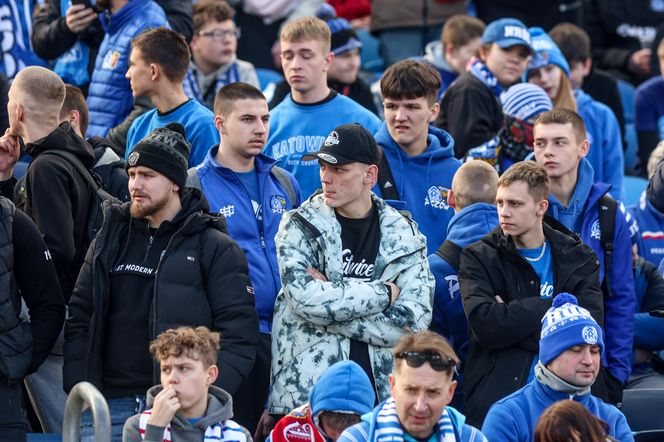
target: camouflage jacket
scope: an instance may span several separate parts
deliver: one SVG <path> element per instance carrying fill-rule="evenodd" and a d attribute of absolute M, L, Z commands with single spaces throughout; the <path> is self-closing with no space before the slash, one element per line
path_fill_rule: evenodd
<path fill-rule="evenodd" d="M 394 366 L 391 349 L 404 334 L 425 329 L 429 326 L 431 318 L 434 281 L 427 262 L 426 240 L 412 220 L 389 206 L 381 199 L 372 195 L 379 214 L 381 238 L 372 281 L 368 282 L 343 277 L 341 228 L 332 209 L 325 204 L 321 194 L 313 196 L 299 208 L 284 215 L 275 239 L 281 279 L 283 287 L 276 299 L 272 341 L 272 389 L 269 402 L 269 412 L 276 414 L 284 414 L 307 401 L 309 392 L 320 376 L 329 366 L 338 361 L 348 359 L 351 339 L 367 342 L 379 398 L 383 400 L 389 397 L 388 375 Z M 385 281 L 393 281 L 401 290 L 397 301 L 392 305 Z M 312 267 L 327 276 L 327 283 L 314 279 L 306 271 Z"/>

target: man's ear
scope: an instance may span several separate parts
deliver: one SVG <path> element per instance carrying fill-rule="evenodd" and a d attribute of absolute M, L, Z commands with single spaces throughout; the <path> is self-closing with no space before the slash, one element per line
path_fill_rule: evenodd
<path fill-rule="evenodd" d="M 152 81 L 156 81 L 159 77 L 159 76 L 163 74 L 162 70 L 160 66 L 154 63 L 150 63 L 151 79 Z"/>
<path fill-rule="evenodd" d="M 536 212 L 538 216 L 544 216 L 544 215 L 548 209 L 549 205 L 549 201 L 546 199 L 544 199 L 539 201 L 537 210 Z"/>
<path fill-rule="evenodd" d="M 324 71 L 328 71 L 334 58 L 334 53 L 330 51 L 324 58 L 325 62 L 324 67 Z"/>
<path fill-rule="evenodd" d="M 367 168 L 366 175 L 363 180 L 364 185 L 365 184 L 370 184 L 372 188 L 376 184 L 378 177 L 378 166 L 376 165 L 371 165 Z"/>
<path fill-rule="evenodd" d="M 214 124 L 220 134 L 224 134 L 226 133 L 224 123 L 224 117 L 220 114 L 214 116 Z"/>
<path fill-rule="evenodd" d="M 428 119 L 428 123 L 433 123 L 437 116 L 438 116 L 440 109 L 440 104 L 436 101 L 430 109 L 430 113 Z"/>
<path fill-rule="evenodd" d="M 455 197 L 454 192 L 451 188 L 448 192 L 447 198 L 447 202 L 449 207 L 454 209 L 456 205 L 455 201 Z"/>
<path fill-rule="evenodd" d="M 390 387 L 390 392 L 392 396 L 394 396 L 394 392 L 395 386 L 396 381 L 393 373 L 390 373 L 388 376 L 389 383 Z"/>
<path fill-rule="evenodd" d="M 590 147 L 590 143 L 588 139 L 586 137 L 582 142 L 580 146 L 580 150 L 579 155 L 580 153 L 580 158 L 584 158 L 589 152 Z"/>
<path fill-rule="evenodd" d="M 218 376 L 219 372 L 218 366 L 214 364 L 207 368 L 206 373 L 207 377 L 206 382 L 208 386 L 214 383 L 216 380 Z"/>

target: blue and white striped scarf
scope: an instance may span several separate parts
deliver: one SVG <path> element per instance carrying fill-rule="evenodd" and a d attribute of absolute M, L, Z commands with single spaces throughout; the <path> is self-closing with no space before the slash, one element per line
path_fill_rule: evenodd
<path fill-rule="evenodd" d="M 223 422 L 218 422 L 207 427 L 204 436 L 203 442 L 246 442 L 247 440 L 243 427 L 229 419 Z M 144 440 L 148 421 L 151 414 L 151 410 L 141 413 L 139 421 L 139 433 Z M 164 435 L 163 442 L 172 442 L 170 424 L 164 429 Z"/>
<path fill-rule="evenodd" d="M 373 440 L 376 442 L 404 442 L 404 433 L 398 417 L 394 398 L 390 397 L 381 407 L 377 414 Z M 460 441 L 448 411 L 445 408 L 438 422 L 439 442 L 455 442 Z"/>

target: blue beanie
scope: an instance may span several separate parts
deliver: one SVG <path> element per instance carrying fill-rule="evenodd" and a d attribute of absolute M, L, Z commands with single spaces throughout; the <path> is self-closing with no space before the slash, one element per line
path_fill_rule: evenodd
<path fill-rule="evenodd" d="M 540 87 L 536 85 L 528 83 L 520 83 L 512 86 L 505 92 L 500 97 L 504 113 L 525 122 L 537 116 L 542 113 L 553 109 L 553 104 L 547 93 Z"/>
<path fill-rule="evenodd" d="M 542 320 L 539 360 L 546 365 L 568 349 L 576 345 L 598 345 L 602 356 L 604 352 L 603 332 L 587 310 L 579 306 L 576 297 L 568 293 L 560 293 L 554 298 L 552 307 L 547 312 Z"/>
<path fill-rule="evenodd" d="M 531 36 L 532 46 L 535 53 L 529 64 L 524 77 L 528 78 L 532 70 L 540 68 L 550 64 L 554 64 L 562 69 L 569 78 L 570 72 L 570 68 L 563 54 L 556 44 L 542 28 L 537 27 L 528 28 Z"/>

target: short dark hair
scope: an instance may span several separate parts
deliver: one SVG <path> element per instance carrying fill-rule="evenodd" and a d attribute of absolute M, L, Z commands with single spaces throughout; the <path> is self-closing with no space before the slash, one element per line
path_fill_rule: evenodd
<path fill-rule="evenodd" d="M 351 412 L 352 413 L 329 411 L 322 411 L 318 416 L 319 427 L 323 427 L 326 432 L 330 428 L 341 433 L 347 428 L 360 422 L 361 418 L 359 414 Z"/>
<path fill-rule="evenodd" d="M 506 187 L 516 182 L 522 181 L 526 183 L 528 187 L 529 194 L 533 197 L 536 202 L 543 200 L 548 200 L 550 192 L 550 183 L 545 169 L 533 161 L 525 160 L 514 164 L 500 177 L 497 184 L 497 188 Z"/>
<path fill-rule="evenodd" d="M 463 14 L 459 14 L 451 17 L 445 21 L 441 34 L 441 40 L 444 45 L 451 45 L 456 48 L 463 46 L 467 44 L 476 38 L 481 38 L 485 28 L 485 23 L 478 18 Z"/>
<path fill-rule="evenodd" d="M 222 0 L 198 0 L 193 7 L 193 16 L 194 32 L 197 34 L 208 22 L 222 22 L 233 19 L 235 15 L 235 9 Z"/>
<path fill-rule="evenodd" d="M 564 125 L 570 123 L 571 124 L 577 141 L 578 143 L 586 138 L 586 128 L 582 117 L 575 111 L 565 108 L 554 108 L 553 110 L 545 112 L 539 115 L 535 121 L 533 127 L 534 129 L 537 125 L 558 124 Z"/>
<path fill-rule="evenodd" d="M 89 109 L 85 98 L 81 90 L 76 86 L 69 84 L 65 84 L 65 98 L 60 113 L 60 121 L 66 119 L 68 114 L 73 110 L 77 111 L 79 115 L 79 124 L 81 132 L 84 136 L 86 134 L 89 122 Z"/>
<path fill-rule="evenodd" d="M 562 23 L 557 25 L 549 31 L 549 35 L 559 48 L 569 63 L 578 62 L 584 62 L 591 58 L 591 41 L 587 33 L 580 27 L 571 23 Z"/>
<path fill-rule="evenodd" d="M 226 115 L 232 111 L 234 102 L 243 99 L 267 100 L 260 90 L 250 84 L 242 82 L 235 82 L 227 85 L 221 88 L 217 93 L 215 98 L 213 107 L 215 115 Z"/>
<path fill-rule="evenodd" d="M 188 44 L 182 35 L 174 31 L 162 27 L 148 30 L 140 34 L 131 41 L 132 48 L 140 50 L 142 57 L 146 63 L 153 63 L 159 65 L 168 79 L 174 82 L 182 82 L 187 72 L 191 56 Z"/>
<path fill-rule="evenodd" d="M 441 77 L 437 70 L 426 63 L 412 60 L 404 60 L 390 66 L 386 71 L 380 81 L 381 95 L 385 98 L 397 100 L 408 99 L 416 99 L 421 97 L 425 97 L 431 106 L 436 100 L 442 83 Z"/>

